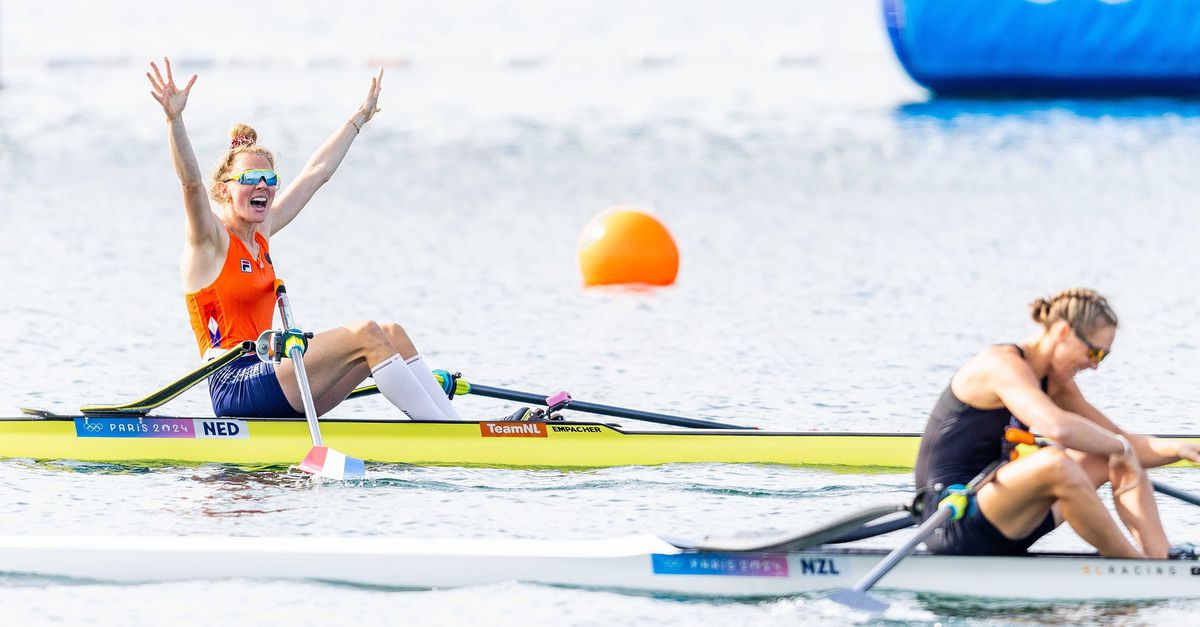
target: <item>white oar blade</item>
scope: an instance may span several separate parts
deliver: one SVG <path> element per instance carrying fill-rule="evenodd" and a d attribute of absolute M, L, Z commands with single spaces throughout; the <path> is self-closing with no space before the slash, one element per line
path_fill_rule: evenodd
<path fill-rule="evenodd" d="M 346 480 L 362 479 L 365 475 L 365 465 L 363 460 L 348 456 L 331 448 L 320 446 L 314 446 L 299 465 L 299 470 L 312 475 L 337 481 Z"/>
<path fill-rule="evenodd" d="M 889 607 L 889 605 L 876 599 L 865 592 L 860 592 L 850 589 L 843 589 L 830 594 L 827 598 L 832 601 L 855 610 L 874 616 L 881 614 Z"/>

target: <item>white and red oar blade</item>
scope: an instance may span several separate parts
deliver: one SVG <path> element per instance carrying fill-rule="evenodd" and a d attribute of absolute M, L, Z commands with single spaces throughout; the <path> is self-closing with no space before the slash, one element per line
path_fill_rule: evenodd
<path fill-rule="evenodd" d="M 298 466 L 301 471 L 312 475 L 337 481 L 344 480 L 362 479 L 365 475 L 365 465 L 363 460 L 351 457 L 330 448 L 321 446 L 314 446 Z"/>

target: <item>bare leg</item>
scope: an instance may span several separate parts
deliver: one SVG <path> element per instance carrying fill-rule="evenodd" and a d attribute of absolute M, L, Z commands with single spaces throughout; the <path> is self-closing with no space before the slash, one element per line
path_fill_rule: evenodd
<path fill-rule="evenodd" d="M 405 361 L 418 354 L 417 349 L 401 325 L 394 323 L 384 323 L 379 326 L 388 338 L 392 345 Z"/>
<path fill-rule="evenodd" d="M 1092 479 L 1082 467 L 1059 448 L 1049 447 L 1003 466 L 992 481 L 980 489 L 976 499 L 981 511 L 1007 538 L 1022 538 L 1035 530 L 1053 506 L 1057 505 L 1063 517 L 1083 539 L 1109 557 L 1141 558 L 1145 556 L 1127 540 L 1096 494 Z"/>
<path fill-rule="evenodd" d="M 1138 486 L 1113 499 L 1115 508 L 1120 518 L 1148 557 L 1165 558 L 1170 548 L 1169 542 L 1159 514 L 1150 477 L 1144 468 L 1135 476 L 1126 476 L 1121 478 L 1120 485 L 1113 485 L 1114 490 L 1119 490 L 1122 485 L 1129 485 L 1136 481 Z M 1076 460 L 1089 476 L 1095 486 L 1099 487 L 1110 480 L 1110 469 L 1107 456 L 1068 451 L 1071 458 Z"/>
<path fill-rule="evenodd" d="M 379 325 L 371 320 L 320 332 L 311 340 L 304 356 L 305 365 L 314 399 L 330 400 L 347 385 L 355 386 L 365 379 L 371 367 L 388 359 L 399 352 Z M 301 412 L 303 404 L 291 361 L 286 359 L 276 366 L 276 374 L 285 396 L 294 409 Z M 359 374 L 363 375 L 351 385 L 348 381 Z M 329 405 L 318 411 L 327 411 L 334 406 Z"/>
<path fill-rule="evenodd" d="M 1161 559 L 1166 558 L 1170 549 L 1170 544 L 1160 518 L 1152 484 L 1143 468 L 1137 486 L 1115 498 L 1115 507 L 1119 516 L 1148 557 Z"/>
<path fill-rule="evenodd" d="M 360 367 L 354 368 L 338 382 L 333 385 L 325 394 L 314 399 L 315 404 L 318 415 L 324 415 L 345 400 L 348 395 L 365 381 L 370 374 L 370 369 L 364 364 Z"/>

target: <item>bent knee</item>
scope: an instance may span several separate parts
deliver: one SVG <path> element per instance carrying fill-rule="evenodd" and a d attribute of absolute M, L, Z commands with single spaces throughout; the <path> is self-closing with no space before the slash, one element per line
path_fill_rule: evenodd
<path fill-rule="evenodd" d="M 373 345 L 388 342 L 388 337 L 382 325 L 373 320 L 366 320 L 353 323 L 349 327 L 356 337 L 358 337 L 363 345 Z"/>
<path fill-rule="evenodd" d="M 1108 481 L 1110 473 L 1109 464 L 1109 456 L 1104 454 L 1082 453 L 1077 451 L 1069 453 L 1087 474 L 1094 487 L 1098 487 Z"/>
<path fill-rule="evenodd" d="M 1081 464 L 1066 453 L 1063 449 L 1056 447 L 1047 447 L 1035 454 L 1031 459 L 1039 465 L 1039 476 L 1043 477 L 1047 482 L 1055 486 L 1072 488 L 1086 485 L 1090 489 L 1094 489 L 1091 478 Z"/>
<path fill-rule="evenodd" d="M 379 325 L 389 337 L 407 339 L 408 337 L 404 329 L 400 324 L 392 322 L 387 322 Z"/>

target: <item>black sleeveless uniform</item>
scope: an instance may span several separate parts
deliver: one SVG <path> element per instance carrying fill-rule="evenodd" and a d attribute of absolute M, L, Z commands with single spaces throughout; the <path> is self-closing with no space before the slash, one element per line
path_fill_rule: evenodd
<path fill-rule="evenodd" d="M 947 486 L 967 483 L 991 463 L 1009 455 L 1003 432 L 1008 427 L 1028 428 L 1005 408 L 986 410 L 970 406 L 956 397 L 948 384 L 932 412 L 921 440 L 915 472 L 916 486 L 922 488 L 940 487 L 925 493 L 923 519 L 932 515 Z M 1028 536 L 1016 540 L 1005 537 L 982 513 L 972 497 L 966 516 L 944 526 L 925 542 L 931 552 L 943 554 L 968 555 L 1023 555 L 1032 544 L 1056 527 L 1052 513 Z M 1019 346 L 1013 345 L 1024 360 L 1024 352 Z M 1041 388 L 1046 391 L 1047 379 L 1042 379 Z"/>

